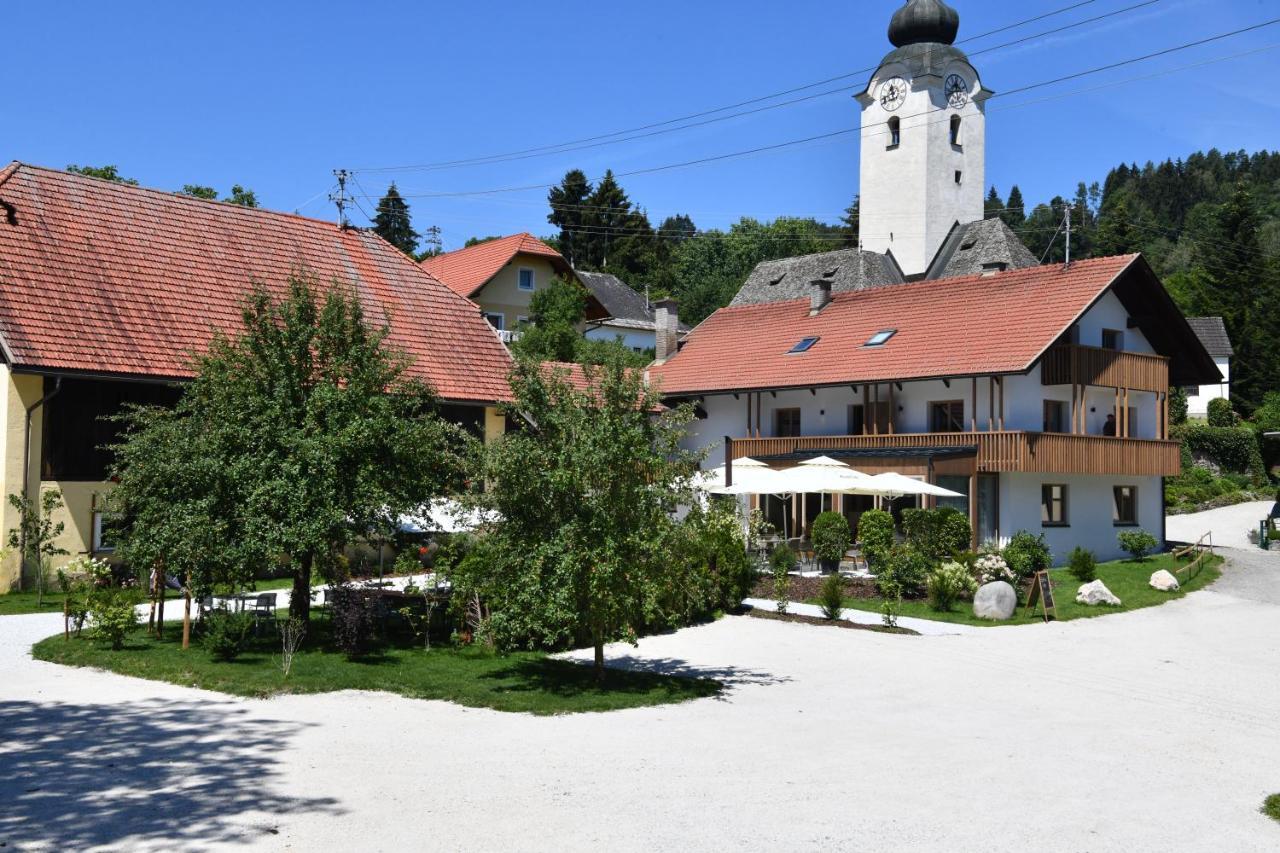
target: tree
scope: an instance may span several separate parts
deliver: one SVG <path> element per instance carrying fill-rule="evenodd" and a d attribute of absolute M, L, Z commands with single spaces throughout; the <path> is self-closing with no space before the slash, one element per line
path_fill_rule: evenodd
<path fill-rule="evenodd" d="M 412 229 L 409 207 L 393 182 L 378 203 L 374 220 L 374 231 L 386 241 L 411 257 L 417 251 L 419 234 Z"/>
<path fill-rule="evenodd" d="M 587 300 L 585 291 L 580 285 L 557 278 L 547 287 L 536 292 L 530 300 L 530 325 L 522 330 L 521 338 L 512 345 L 516 352 L 532 360 L 570 362 L 575 360 L 582 336 L 579 327 L 585 315 Z"/>
<path fill-rule="evenodd" d="M 1022 227 L 1026 221 L 1025 204 L 1020 189 L 1015 183 L 1012 187 L 1001 216 L 1010 228 L 1016 230 Z"/>
<path fill-rule="evenodd" d="M 186 184 L 181 191 L 182 194 L 208 200 L 217 200 L 218 193 L 216 189 L 208 186 Z"/>
<path fill-rule="evenodd" d="M 493 236 L 479 237 L 471 237 L 466 240 L 464 244 L 464 248 L 467 248 L 500 239 L 502 237 L 498 235 L 491 235 Z"/>
<path fill-rule="evenodd" d="M 53 520 L 53 514 L 63 507 L 62 494 L 55 489 L 41 492 L 39 506 L 26 495 L 10 494 L 8 498 L 9 504 L 19 512 L 19 526 L 8 532 L 8 547 L 19 552 L 22 568 L 35 573 L 38 605 L 42 605 L 46 575 L 45 561 L 53 556 L 64 555 L 69 553 L 55 543 L 65 528 L 64 522 Z"/>
<path fill-rule="evenodd" d="M 218 575 L 234 579 L 270 561 L 287 562 L 294 576 L 290 615 L 308 620 L 313 568 L 329 568 L 338 552 L 353 539 L 366 536 L 460 482 L 462 434 L 435 415 L 435 397 L 427 386 L 407 375 L 409 360 L 388 346 L 386 328 L 371 329 L 349 287 L 335 282 L 322 297 L 310 275 L 297 273 L 279 300 L 259 284 L 244 302 L 241 333 L 235 338 L 218 336 L 194 363 L 195 375 L 174 411 L 134 411 L 117 470 L 121 480 L 117 495 L 126 517 L 123 533 L 126 549 L 143 560 L 194 569 L 208 559 L 211 581 Z M 166 519 L 161 506 L 169 497 L 175 498 L 175 518 Z M 191 465 L 190 483 L 181 483 L 178 472 Z M 181 542 L 183 523 L 196 542 Z"/>
<path fill-rule="evenodd" d="M 845 237 L 844 245 L 851 248 L 860 246 L 860 196 L 855 196 L 853 202 L 844 210 L 844 214 L 840 219 Z"/>
<path fill-rule="evenodd" d="M 522 415 L 528 428 L 510 433 L 485 448 L 476 478 L 492 485 L 472 500 L 500 520 L 483 542 L 476 559 L 467 561 L 455 580 L 462 590 L 478 592 L 489 604 L 493 634 L 502 646 L 561 646 L 580 642 L 593 646 L 596 678 L 604 679 L 604 644 L 621 639 L 634 642 L 660 592 L 678 581 L 678 562 L 668 558 L 677 526 L 673 514 L 679 505 L 693 502 L 689 487 L 699 457 L 679 447 L 690 413 L 684 408 L 654 414 L 658 401 L 637 371 L 628 370 L 619 362 L 585 368 L 589 390 L 574 388 L 562 371 L 550 371 L 533 360 L 520 359 L 510 379 L 515 400 L 510 412 Z"/>
<path fill-rule="evenodd" d="M 984 204 L 984 219 L 1002 218 L 1004 204 L 994 184 L 990 189 Z"/>
<path fill-rule="evenodd" d="M 583 269 L 604 269 L 617 270 L 625 277 L 643 273 L 647 267 L 648 255 L 652 250 L 653 234 L 647 215 L 634 206 L 612 172 L 608 170 L 586 199 L 583 223 L 589 231 L 576 237 L 576 245 L 583 247 L 579 264 Z"/>
<path fill-rule="evenodd" d="M 230 194 L 222 200 L 228 203 L 250 208 L 256 208 L 259 206 L 256 198 L 256 194 L 251 190 L 246 189 L 238 184 L 232 186 Z"/>
<path fill-rule="evenodd" d="M 549 223 L 561 229 L 558 237 L 560 253 L 575 267 L 582 260 L 579 256 L 588 241 L 583 227 L 587 220 L 586 203 L 593 190 L 591 183 L 581 170 L 574 169 L 567 172 L 560 185 L 549 190 L 548 201 L 551 209 L 547 218 Z"/>
<path fill-rule="evenodd" d="M 138 186 L 137 179 L 125 178 L 119 174 L 117 166 L 113 165 L 107 165 L 99 167 L 91 166 L 81 166 L 72 164 L 67 166 L 66 172 L 133 186 Z"/>

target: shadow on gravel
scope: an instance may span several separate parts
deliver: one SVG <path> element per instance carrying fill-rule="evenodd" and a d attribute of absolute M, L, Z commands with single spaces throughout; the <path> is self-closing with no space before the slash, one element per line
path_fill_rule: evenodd
<path fill-rule="evenodd" d="M 231 842 L 249 843 L 277 832 L 273 819 L 259 820 L 256 826 L 233 822 L 239 814 L 256 810 L 276 815 L 310 812 L 340 813 L 335 800 L 290 798 L 273 792 L 275 757 L 302 728 L 297 723 L 248 719 L 245 710 L 189 701 L 148 701 L 126 706 L 0 701 L 0 788 L 5 794 L 0 813 L 0 846 L 41 846 L 60 851 L 123 843 L 179 849 Z"/>
<path fill-rule="evenodd" d="M 612 669 L 675 676 L 692 679 L 707 679 L 717 681 L 727 689 L 744 686 L 785 684 L 793 680 L 788 676 L 782 676 L 767 672 L 732 666 L 703 666 L 692 664 L 684 660 L 673 658 L 638 657 L 626 655 L 607 658 L 606 665 Z"/>

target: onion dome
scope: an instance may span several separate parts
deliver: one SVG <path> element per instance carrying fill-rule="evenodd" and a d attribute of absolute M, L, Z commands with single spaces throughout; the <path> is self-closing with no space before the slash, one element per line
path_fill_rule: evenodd
<path fill-rule="evenodd" d="M 959 29 L 959 14 L 942 0 L 909 0 L 909 2 L 896 12 L 891 21 L 888 32 L 891 43 L 898 47 L 914 44 L 935 43 L 950 45 L 954 43 Z"/>

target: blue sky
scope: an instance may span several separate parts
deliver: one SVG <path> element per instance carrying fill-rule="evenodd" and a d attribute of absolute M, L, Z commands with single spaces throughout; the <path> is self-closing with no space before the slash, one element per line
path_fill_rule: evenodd
<path fill-rule="evenodd" d="M 330 219 L 335 211 L 325 199 L 335 169 L 413 165 L 505 153 L 650 124 L 873 67 L 890 48 L 884 31 L 898 1 L 653 0 L 628 4 L 592 2 L 326 2 L 115 3 L 107 5 L 47 0 L 6 9 L 8 90 L 0 106 L 0 157 L 51 166 L 112 163 L 147 186 L 176 189 L 187 183 L 250 186 L 266 206 Z M 1072 191 L 1078 180 L 1101 180 L 1115 163 L 1179 156 L 1203 148 L 1260 150 L 1280 140 L 1280 49 L 1141 80 L 1133 79 L 1280 43 L 1280 25 L 1147 62 L 991 102 L 988 123 L 988 180 L 1005 192 L 1016 181 L 1030 202 Z M 439 224 L 449 249 L 471 236 L 528 230 L 547 234 L 545 190 L 436 198 L 428 195 L 552 183 L 574 166 L 596 176 L 725 154 L 854 127 L 859 115 L 851 94 L 870 75 L 861 74 L 802 94 L 849 86 L 847 91 L 698 128 L 551 156 L 442 170 L 358 171 L 355 192 L 378 196 L 393 179 L 410 199 L 416 228 Z M 1097 0 L 1073 11 L 963 45 L 970 53 L 1099 15 L 1100 22 L 972 58 L 987 87 L 1002 92 L 1280 17 L 1276 0 L 1162 0 L 1120 15 L 1141 0 Z M 657 221 L 672 212 L 688 212 L 700 227 L 722 227 L 742 216 L 811 215 L 834 222 L 857 190 L 857 133 L 702 166 L 623 178 L 623 186 Z M 961 14 L 961 39 L 1065 7 L 1079 0 L 951 0 Z"/>

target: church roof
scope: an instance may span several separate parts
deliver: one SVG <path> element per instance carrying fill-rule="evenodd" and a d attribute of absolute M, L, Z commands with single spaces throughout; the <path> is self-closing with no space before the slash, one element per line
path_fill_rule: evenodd
<path fill-rule="evenodd" d="M 832 293 L 858 291 L 880 286 L 901 283 L 906 280 L 890 255 L 856 249 L 833 251 L 759 263 L 731 302 L 731 306 L 767 303 L 809 298 L 813 280 L 830 280 Z"/>
<path fill-rule="evenodd" d="M 925 275 L 927 279 L 943 279 L 977 274 L 994 269 L 1021 269 L 1038 265 L 1038 260 L 1002 219 L 992 218 L 955 226 L 935 257 Z"/>
<path fill-rule="evenodd" d="M 950 45 L 954 43 L 959 30 L 959 16 L 956 10 L 940 0 L 910 0 L 892 16 L 888 32 L 891 43 L 900 48 L 909 45 L 928 43 Z"/>

